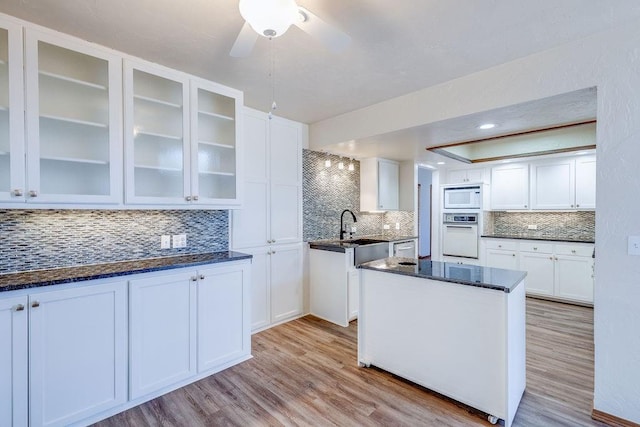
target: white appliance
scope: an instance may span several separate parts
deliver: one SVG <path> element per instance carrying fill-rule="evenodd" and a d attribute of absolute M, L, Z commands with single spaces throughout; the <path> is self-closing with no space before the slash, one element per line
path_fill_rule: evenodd
<path fill-rule="evenodd" d="M 416 243 L 414 239 L 411 240 L 403 241 L 393 243 L 393 247 L 392 256 L 397 257 L 412 258 L 416 258 Z"/>
<path fill-rule="evenodd" d="M 443 255 L 478 259 L 478 244 L 479 240 L 478 229 L 478 214 L 472 213 L 444 213 L 443 224 L 443 228 L 442 251 Z"/>
<path fill-rule="evenodd" d="M 481 207 L 482 196 L 481 187 L 479 186 L 451 187 L 444 188 L 444 209 L 480 209 Z"/>

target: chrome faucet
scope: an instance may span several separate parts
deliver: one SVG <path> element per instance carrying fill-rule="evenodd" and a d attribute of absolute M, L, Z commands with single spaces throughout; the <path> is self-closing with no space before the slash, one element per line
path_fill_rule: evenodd
<path fill-rule="evenodd" d="M 343 217 L 344 219 L 344 214 L 348 212 L 350 213 L 352 217 L 354 222 L 358 222 L 357 221 L 355 214 L 351 211 L 352 210 L 346 209 L 342 211 L 340 221 L 340 240 L 344 240 L 344 236 L 346 232 L 344 228 Z"/>

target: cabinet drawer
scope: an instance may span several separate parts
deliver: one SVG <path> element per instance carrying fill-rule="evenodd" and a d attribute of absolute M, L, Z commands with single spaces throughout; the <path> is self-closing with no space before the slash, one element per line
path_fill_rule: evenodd
<path fill-rule="evenodd" d="M 518 248 L 518 242 L 516 241 L 505 240 L 499 239 L 501 240 L 495 240 L 491 239 L 486 241 L 486 248 L 489 249 L 515 250 L 519 249 Z"/>
<path fill-rule="evenodd" d="M 529 241 L 524 242 L 520 242 L 520 251 L 525 252 L 544 253 L 549 254 L 553 253 L 553 244 L 547 243 L 535 242 Z"/>
<path fill-rule="evenodd" d="M 556 255 L 567 255 L 586 256 L 591 257 L 593 253 L 593 245 L 566 244 L 556 244 L 555 251 Z"/>

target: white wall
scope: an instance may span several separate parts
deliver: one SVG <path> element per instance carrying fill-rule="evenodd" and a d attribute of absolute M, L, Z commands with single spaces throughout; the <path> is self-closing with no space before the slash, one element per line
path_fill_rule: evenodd
<path fill-rule="evenodd" d="M 432 182 L 432 171 L 426 168 L 418 167 L 418 181 L 420 185 L 420 189 L 419 234 L 419 250 L 418 252 L 420 256 L 427 256 L 431 255 L 431 220 L 435 221 L 438 219 L 437 212 L 432 217 L 431 210 L 430 190 Z M 437 196 L 438 192 L 436 190 L 435 195 Z"/>
<path fill-rule="evenodd" d="M 310 128 L 310 146 L 316 149 L 329 144 L 375 135 L 409 127 L 488 110 L 595 86 L 598 92 L 597 154 L 598 158 L 597 181 L 595 322 L 595 409 L 635 422 L 640 423 L 640 278 L 640 258 L 627 255 L 627 236 L 640 234 L 640 224 L 637 219 L 640 206 L 640 130 L 640 19 L 631 24 L 470 75 L 314 124 Z"/>

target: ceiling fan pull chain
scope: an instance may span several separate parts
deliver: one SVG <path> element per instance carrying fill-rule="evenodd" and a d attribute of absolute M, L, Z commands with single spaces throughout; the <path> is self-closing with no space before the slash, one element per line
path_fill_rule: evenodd
<path fill-rule="evenodd" d="M 270 48 L 270 71 L 269 73 L 271 81 L 272 97 L 272 103 L 271 108 L 269 112 L 269 119 L 271 120 L 273 116 L 273 111 L 277 110 L 277 105 L 275 100 L 276 94 L 275 95 L 276 90 L 275 85 L 276 87 L 275 78 L 275 55 L 273 38 L 271 37 L 269 38 Z"/>

